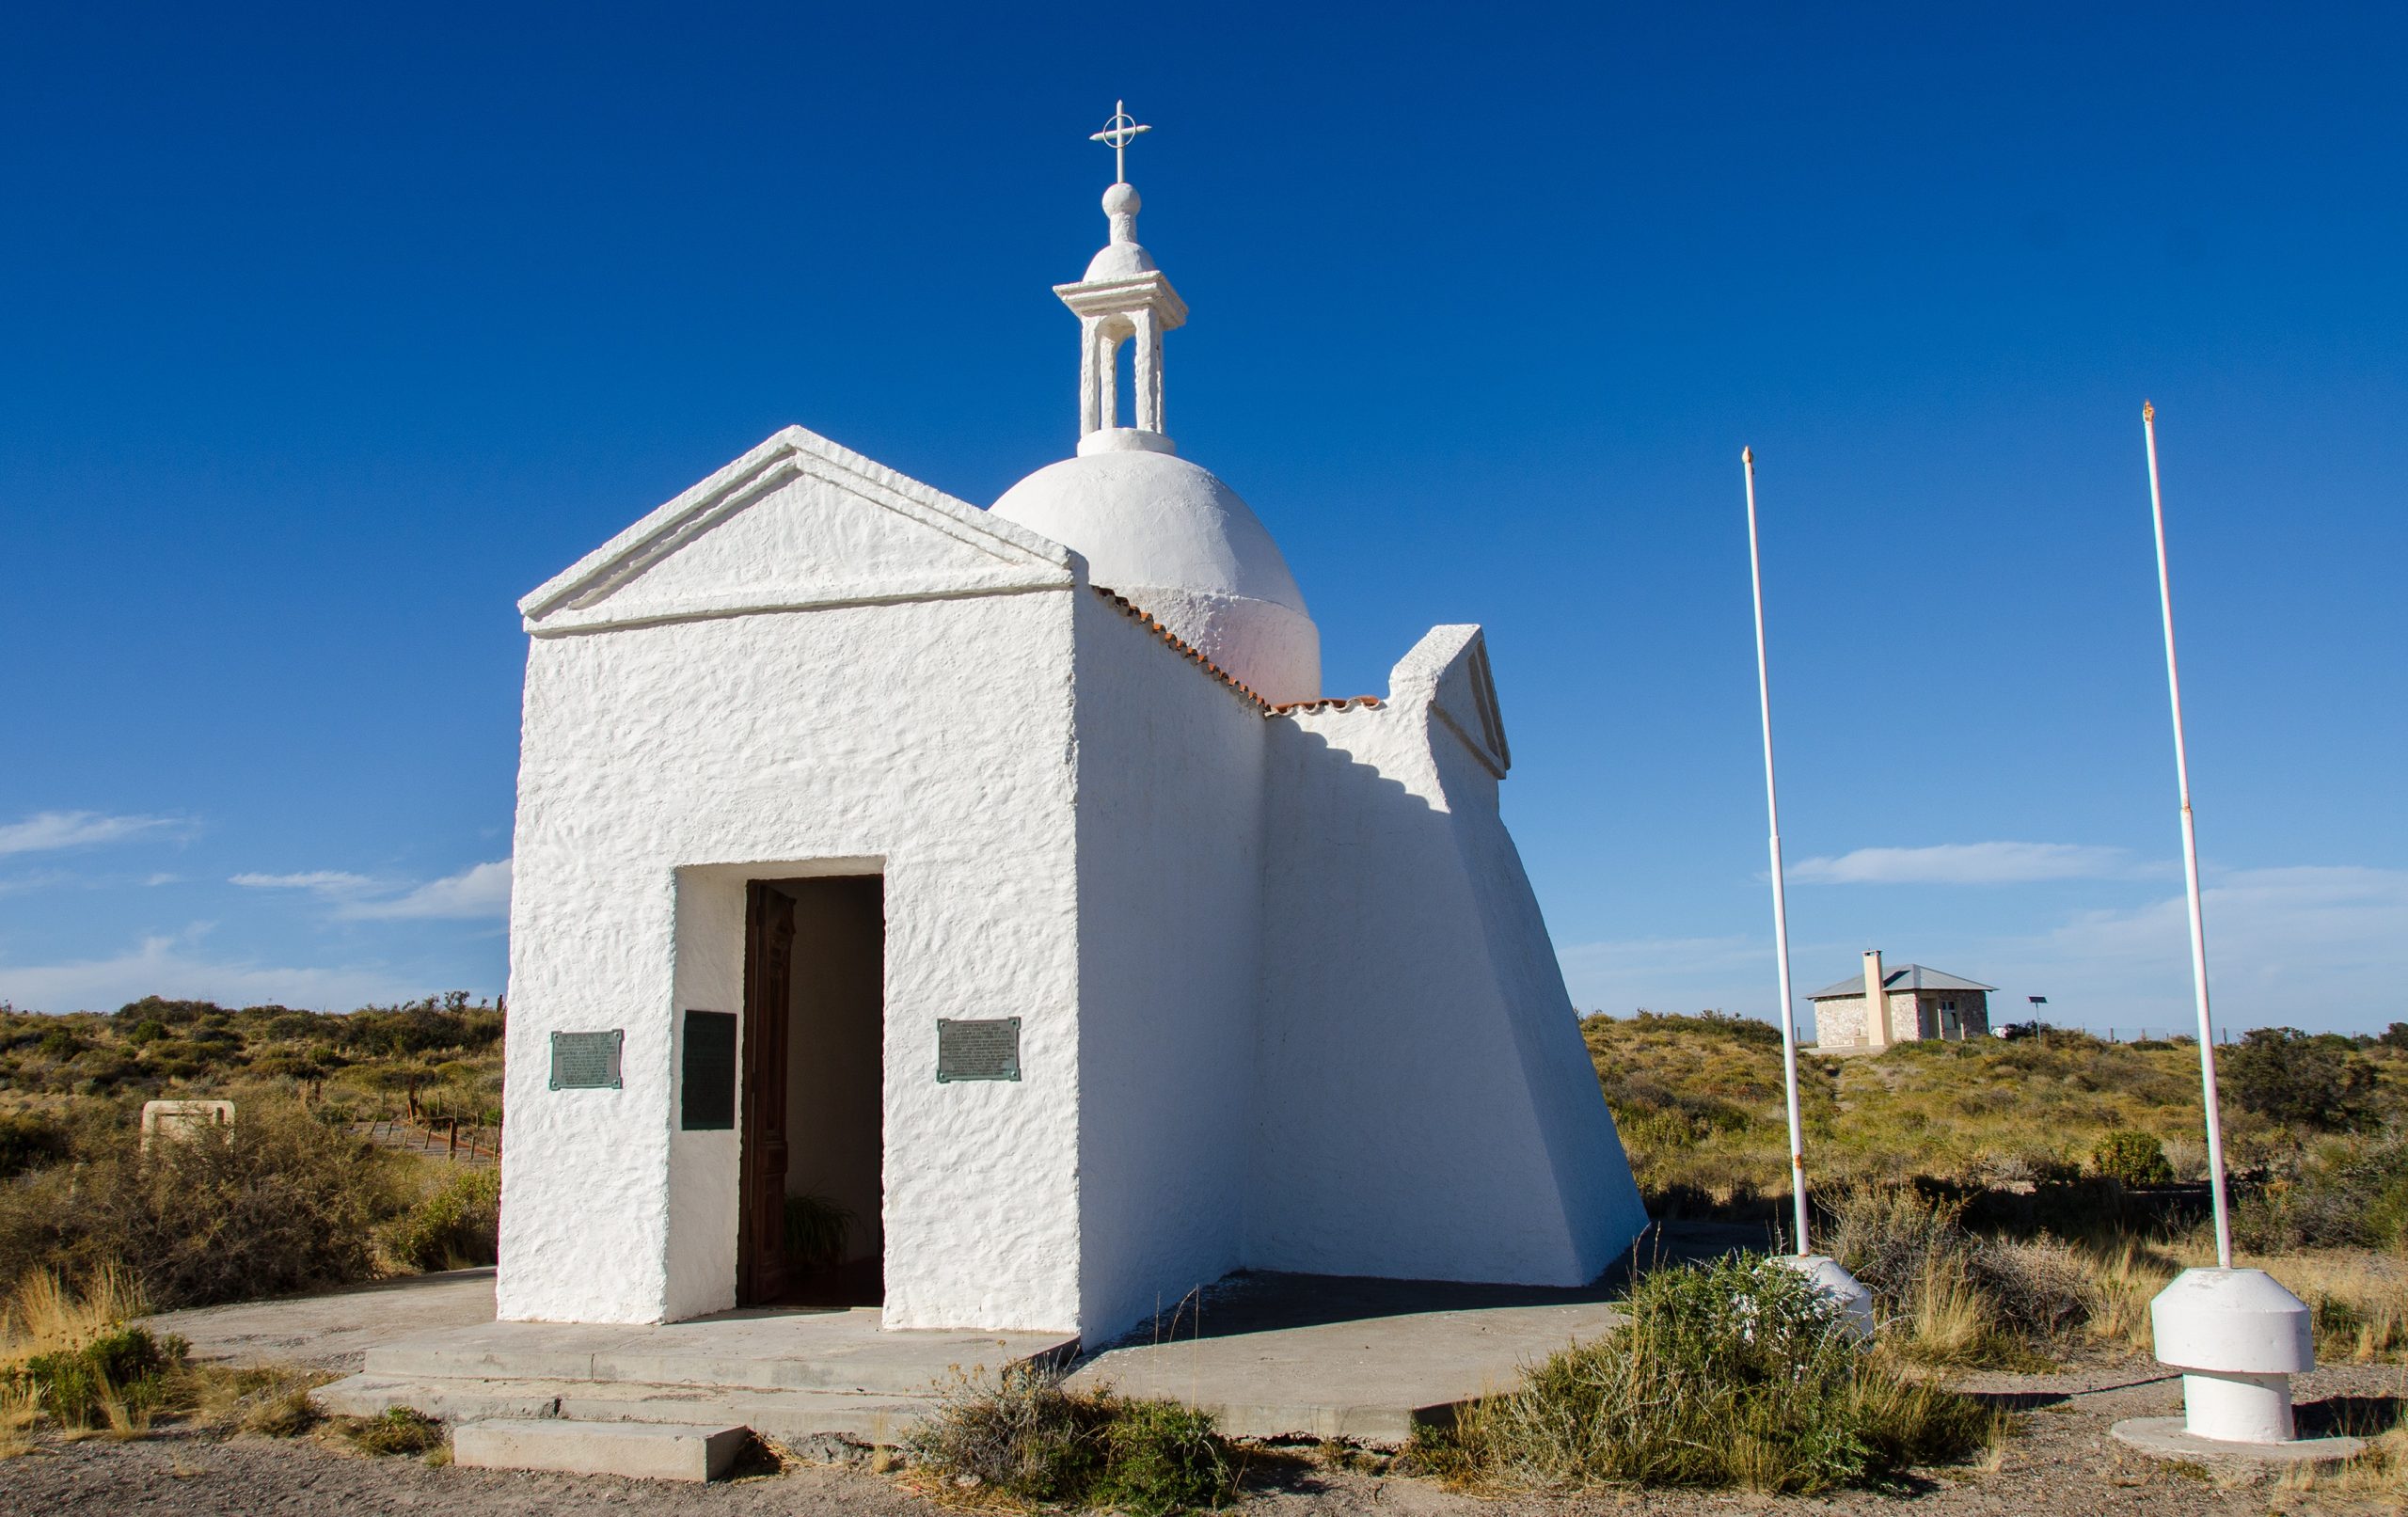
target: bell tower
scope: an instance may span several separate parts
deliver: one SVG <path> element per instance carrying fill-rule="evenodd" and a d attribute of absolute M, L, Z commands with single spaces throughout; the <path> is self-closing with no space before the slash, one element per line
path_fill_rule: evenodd
<path fill-rule="evenodd" d="M 1185 323 L 1188 308 L 1135 236 L 1135 217 L 1143 202 L 1125 176 L 1125 151 L 1130 140 L 1151 128 L 1135 123 L 1120 103 L 1104 130 L 1091 138 L 1115 148 L 1117 178 L 1101 198 L 1110 237 L 1079 281 L 1054 286 L 1054 292 L 1081 321 L 1081 453 L 1133 450 L 1176 452 L 1164 424 L 1163 335 Z M 1132 427 L 1120 425 L 1117 356 L 1122 342 L 1133 343 Z"/>

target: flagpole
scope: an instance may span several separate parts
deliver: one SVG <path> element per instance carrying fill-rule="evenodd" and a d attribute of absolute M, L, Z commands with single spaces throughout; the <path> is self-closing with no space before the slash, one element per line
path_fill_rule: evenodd
<path fill-rule="evenodd" d="M 1809 1212 L 1804 1170 L 1793 994 L 1785 908 L 1784 867 L 1779 828 L 1755 490 L 1755 478 L 1751 449 L 1743 448 L 1742 459 L 1745 481 L 1769 829 L 1768 844 L 1779 985 L 1787 1123 L 1793 1185 L 1796 1256 L 1809 1255 Z"/>
<path fill-rule="evenodd" d="M 2197 1019 L 2208 1153 L 2219 1269 L 2232 1269 L 2232 1252 L 2205 947 L 2202 901 L 2177 657 L 2164 519 L 2162 502 L 2153 405 L 2145 401 L 2143 415 L 2176 756 L 2194 995 Z"/>

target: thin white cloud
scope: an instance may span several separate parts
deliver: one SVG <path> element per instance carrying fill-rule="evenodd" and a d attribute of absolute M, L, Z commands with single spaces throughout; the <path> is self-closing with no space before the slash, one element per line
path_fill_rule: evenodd
<path fill-rule="evenodd" d="M 2355 866 L 2296 866 L 2211 872 L 2203 903 L 2217 1025 L 2234 1033 L 2265 1024 L 2369 1033 L 2408 1018 L 2408 870 Z M 2027 995 L 2048 995 L 2051 1019 L 2130 1037 L 2141 1030 L 2179 1030 L 2194 1019 L 2186 912 L 2182 895 L 2146 887 L 2147 894 L 2131 906 L 2082 911 L 2021 933 L 1993 929 L 1988 910 L 1887 943 L 1893 962 L 1916 961 L 2001 987 L 1991 1000 L 1995 1020 L 2027 1017 Z M 1762 936 L 1665 938 L 1569 944 L 1560 955 L 1576 1006 L 1625 1016 L 1637 1008 L 1687 1012 L 1710 1006 L 1771 1019 L 1776 999 L 1768 922 Z M 1852 971 L 1861 942 L 1794 940 L 1797 991 L 1802 994 Z"/>
<path fill-rule="evenodd" d="M 119 842 L 177 825 L 174 818 L 138 815 L 117 815 L 87 811 L 55 811 L 33 814 L 22 821 L 0 825 L 0 855 L 56 850 Z"/>
<path fill-rule="evenodd" d="M 458 874 L 423 884 L 390 900 L 348 900 L 337 913 L 345 918 L 372 920 L 490 918 L 507 915 L 511 885 L 511 861 L 506 859 L 473 866 Z"/>
<path fill-rule="evenodd" d="M 1745 936 L 1636 939 L 1569 944 L 1558 952 L 1570 997 L 1577 1009 L 1626 1016 L 1641 1007 L 1659 1012 L 1692 1012 L 1710 1007 L 1745 1015 L 1771 1017 L 1778 999 L 1769 930 L 1761 939 Z"/>
<path fill-rule="evenodd" d="M 2210 989 L 2253 984 L 2270 990 L 2290 982 L 2303 988 L 2282 1000 L 2301 1001 L 2306 983 L 2330 983 L 2337 975 L 2360 980 L 2362 997 L 2385 997 L 2398 1007 L 2400 983 L 2408 983 L 2408 870 L 2351 867 L 2293 867 L 2289 869 L 2231 869 L 2201 890 L 2201 912 L 2209 937 Z M 2162 972 L 2175 967 L 2188 988 L 2192 929 L 2181 894 L 2131 909 L 2084 912 L 2050 934 L 2049 948 L 2104 972 Z"/>
<path fill-rule="evenodd" d="M 289 874 L 246 873 L 230 876 L 229 883 L 247 888 L 304 890 L 325 894 L 345 894 L 373 888 L 377 882 L 370 877 L 340 871 L 313 871 Z"/>
<path fill-rule="evenodd" d="M 1896 884 L 1995 885 L 2067 879 L 2120 877 L 2135 872 L 2129 854 L 2121 848 L 2072 845 L 2002 841 L 1917 847 L 1868 847 L 1837 856 L 1806 859 L 1787 868 L 1792 882 L 1825 884 Z"/>
<path fill-rule="evenodd" d="M 0 965 L 0 1000 L 23 1011 L 109 1010 L 147 995 L 210 1000 L 235 1005 L 271 1003 L 343 1011 L 372 1003 L 394 1003 L 423 992 L 373 967 L 307 967 L 269 965 L 239 960 L 213 960 L 197 951 L 204 928 L 196 927 L 181 935 L 145 937 L 136 947 L 108 957 L 39 965 Z"/>

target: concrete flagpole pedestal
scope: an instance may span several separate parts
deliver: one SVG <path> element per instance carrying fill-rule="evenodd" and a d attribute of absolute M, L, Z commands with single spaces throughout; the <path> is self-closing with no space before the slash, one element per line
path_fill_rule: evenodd
<path fill-rule="evenodd" d="M 2190 786 L 2153 405 L 2144 402 L 2143 417 L 2176 761 L 2209 1168 L 2218 1266 L 2186 1270 L 2151 1302 L 2155 1358 L 2184 1374 L 2184 1417 L 2126 1419 L 2110 1428 L 2113 1437 L 2149 1455 L 2171 1458 L 2292 1463 L 2340 1462 L 2364 1450 L 2364 1441 L 2353 1437 L 2296 1438 L 2289 1376 L 2314 1368 L 2312 1324 L 2307 1306 L 2264 1271 L 2235 1268 L 2223 1151 L 2195 824 Z"/>
<path fill-rule="evenodd" d="M 2265 1272 L 2254 1269 L 2197 1268 L 2184 1271 L 2151 1304 L 2152 1325 L 2157 1361 L 2183 1372 L 2184 1416 L 2119 1420 L 2111 1430 L 2113 1437 L 2147 1454 L 2169 1458 L 2279 1462 L 2337 1462 L 2364 1451 L 2365 1441 L 2349 1435 L 2299 1439 L 2295 1430 L 2289 1377 L 2315 1367 L 2310 1308 Z"/>

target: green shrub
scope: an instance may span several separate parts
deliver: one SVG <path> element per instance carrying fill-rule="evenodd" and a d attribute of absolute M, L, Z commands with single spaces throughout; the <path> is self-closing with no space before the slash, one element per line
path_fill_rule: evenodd
<path fill-rule="evenodd" d="M 407 1406 L 392 1406 L 374 1418 L 341 1418 L 337 1425 L 344 1437 L 365 1452 L 373 1455 L 426 1454 L 441 1446 L 445 1440 L 443 1422 Z"/>
<path fill-rule="evenodd" d="M 1624 1486 L 1741 1488 L 1772 1493 L 1884 1484 L 1909 1466 L 1960 1458 L 1985 1441 L 1989 1418 L 1971 1399 L 1886 1370 L 1844 1324 L 1834 1304 L 1797 1272 L 1762 1255 L 1742 1255 L 1701 1266 L 1657 1270 L 1642 1276 L 1630 1292 L 1625 1324 L 1601 1339 L 1564 1350 L 1530 1370 L 1520 1389 L 1474 1403 L 1450 1431 L 1424 1435 L 1415 1450 L 1416 1462 L 1498 1485 L 1560 1490 Z"/>
<path fill-rule="evenodd" d="M 8 1389 L 30 1397 L 35 1406 L 67 1427 L 87 1427 L 102 1418 L 105 1403 L 114 1398 L 126 1411 L 138 1412 L 156 1408 L 164 1398 L 166 1377 L 187 1358 L 188 1343 L 174 1335 L 155 1336 L 145 1327 L 134 1325 L 116 1327 L 78 1348 L 58 1350 L 32 1357 L 4 1376 Z"/>
<path fill-rule="evenodd" d="M 498 1166 L 458 1170 L 393 1225 L 386 1238 L 386 1254 L 399 1267 L 421 1271 L 454 1269 L 495 1263 L 498 1251 L 499 1177 Z"/>
<path fill-rule="evenodd" d="M 2131 1130 L 2117 1130 L 2105 1134 L 2093 1151 L 2093 1164 L 2099 1174 L 2127 1186 L 2153 1186 L 2172 1183 L 2174 1176 L 2160 1140 L 2152 1133 Z"/>
<path fill-rule="evenodd" d="M 1195 1408 L 1159 1399 L 1115 1400 L 1111 1404 L 1117 1414 L 1105 1423 L 1104 1476 L 1088 1496 L 1089 1505 L 1104 1506 L 1140 1517 L 1220 1507 L 1235 1493 L 1238 1473 L 1229 1445 L 1217 1431 L 1212 1415 Z"/>
<path fill-rule="evenodd" d="M 1239 1471 L 1232 1450 L 1206 1413 L 1169 1401 L 1124 1398 L 1107 1391 L 1072 1391 L 1053 1371 L 1022 1364 L 995 1376 L 964 1377 L 940 1398 L 935 1412 L 906 1437 L 909 1457 L 944 1476 L 1024 1500 L 1076 1507 L 1107 1507 L 1145 1517 L 1221 1507 L 1235 1495 Z"/>

